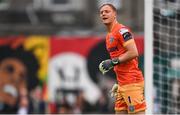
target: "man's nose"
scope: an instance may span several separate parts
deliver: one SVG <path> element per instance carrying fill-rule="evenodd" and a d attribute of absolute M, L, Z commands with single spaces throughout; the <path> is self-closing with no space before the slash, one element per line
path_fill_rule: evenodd
<path fill-rule="evenodd" d="M 103 17 L 105 14 L 105 12 L 102 12 Z"/>

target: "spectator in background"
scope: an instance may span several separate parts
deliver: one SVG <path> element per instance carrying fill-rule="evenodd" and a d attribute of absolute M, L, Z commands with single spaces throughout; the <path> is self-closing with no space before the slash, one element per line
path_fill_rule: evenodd
<path fill-rule="evenodd" d="M 28 113 L 28 103 L 29 105 L 28 97 L 27 93 L 28 95 L 28 93 L 26 89 L 24 88 L 22 88 L 20 92 L 21 94 L 20 95 L 21 97 L 19 99 L 19 108 L 17 113 L 19 114 L 17 115 L 27 115 Z"/>
<path fill-rule="evenodd" d="M 32 90 L 30 96 L 30 100 L 31 100 L 29 104 L 29 111 L 30 109 L 29 113 L 32 114 L 45 114 L 46 110 L 45 111 L 46 107 L 46 104 L 44 100 L 43 99 L 42 92 L 42 88 L 39 86 L 36 87 L 36 88 Z"/>
<path fill-rule="evenodd" d="M 39 65 L 37 60 L 34 55 L 30 52 L 29 51 L 25 51 L 22 47 L 12 48 L 11 47 L 6 45 L 7 46 L 0 46 L 0 93 L 0 111 L 1 115 L 2 113 L 6 114 L 13 113 L 13 114 L 17 113 L 19 108 L 23 107 L 27 107 L 27 111 L 28 110 L 28 106 L 29 100 L 28 94 L 31 90 L 35 88 L 38 83 L 37 70 L 38 72 Z"/>
<path fill-rule="evenodd" d="M 108 97 L 107 93 L 108 93 L 107 89 L 103 88 L 105 89 L 102 89 L 102 93 L 101 97 L 98 102 L 97 105 L 96 103 L 98 110 L 97 108 L 98 113 L 102 114 L 106 114 L 109 113 L 110 115 L 109 107 L 108 109 L 109 101 Z"/>

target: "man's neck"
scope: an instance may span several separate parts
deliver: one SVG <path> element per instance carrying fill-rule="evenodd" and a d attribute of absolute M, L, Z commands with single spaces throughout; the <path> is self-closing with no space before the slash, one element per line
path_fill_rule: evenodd
<path fill-rule="evenodd" d="M 113 22 L 106 25 L 108 32 L 111 32 L 117 22 L 117 20 L 114 20 Z"/>

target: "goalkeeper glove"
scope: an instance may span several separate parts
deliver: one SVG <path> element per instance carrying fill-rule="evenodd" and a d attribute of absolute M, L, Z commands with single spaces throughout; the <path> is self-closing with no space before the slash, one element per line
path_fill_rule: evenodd
<path fill-rule="evenodd" d="M 117 58 L 113 58 L 115 59 L 110 60 L 112 59 L 108 59 L 103 61 L 99 64 L 99 70 L 104 74 L 114 67 L 116 65 L 120 63 L 119 59 Z"/>
<path fill-rule="evenodd" d="M 118 85 L 119 84 L 115 83 L 110 91 L 111 95 L 111 97 L 116 97 L 117 96 L 118 86 Z"/>

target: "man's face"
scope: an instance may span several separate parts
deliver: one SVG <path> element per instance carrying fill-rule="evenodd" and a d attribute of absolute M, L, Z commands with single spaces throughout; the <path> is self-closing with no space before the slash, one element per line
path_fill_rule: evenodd
<path fill-rule="evenodd" d="M 1 103 L 2 101 L 7 104 L 14 105 L 16 101 L 18 94 L 19 96 L 20 89 L 24 87 L 25 89 L 25 81 L 26 75 L 27 73 L 26 68 L 24 64 L 18 60 L 14 58 L 8 58 L 1 61 L 0 66 L 0 93 L 1 99 L 0 98 Z"/>
<path fill-rule="evenodd" d="M 116 17 L 116 13 L 109 5 L 105 5 L 101 7 L 100 12 L 100 17 L 102 21 L 105 25 L 112 23 Z"/>

